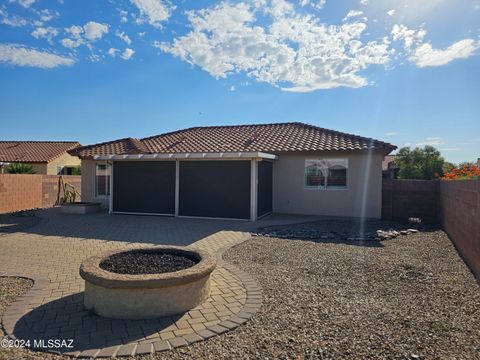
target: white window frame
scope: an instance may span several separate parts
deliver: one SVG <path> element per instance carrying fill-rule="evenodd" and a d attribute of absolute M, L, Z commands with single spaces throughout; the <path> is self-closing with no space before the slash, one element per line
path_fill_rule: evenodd
<path fill-rule="evenodd" d="M 107 162 L 97 162 L 95 163 L 94 172 L 94 188 L 93 190 L 94 194 L 94 198 L 101 199 L 106 199 L 110 198 L 111 194 L 111 188 L 110 184 L 112 180 L 112 165 Z M 99 165 L 104 165 L 108 168 L 110 168 L 110 178 L 108 184 L 107 186 L 106 184 L 106 190 L 108 187 L 108 193 L 109 191 L 110 195 L 99 195 L 97 192 L 97 166 Z"/>
<path fill-rule="evenodd" d="M 323 158 L 321 159 L 306 159 L 304 165 L 304 179 L 303 181 L 305 190 L 320 190 L 324 191 L 331 190 L 348 190 L 349 186 L 349 162 L 347 158 Z M 307 166 L 310 166 L 312 162 L 317 163 L 321 166 L 325 167 L 327 173 L 325 176 L 325 186 L 307 186 L 307 174 L 306 172 Z M 341 165 L 345 167 L 347 171 L 346 178 L 346 186 L 328 186 L 328 170 L 332 163 L 344 163 Z"/>

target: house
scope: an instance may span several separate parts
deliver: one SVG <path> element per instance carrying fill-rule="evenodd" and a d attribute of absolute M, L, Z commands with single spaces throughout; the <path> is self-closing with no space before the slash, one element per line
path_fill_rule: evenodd
<path fill-rule="evenodd" d="M 5 172 L 5 168 L 12 163 L 24 163 L 32 165 L 37 174 L 61 175 L 62 174 L 68 175 L 72 174 L 72 169 L 81 165 L 81 161 L 77 156 L 73 156 L 67 152 L 81 145 L 79 142 L 31 141 L 0 141 L 0 173 Z"/>
<path fill-rule="evenodd" d="M 82 158 L 82 200 L 87 201 L 100 201 L 113 213 L 151 214 L 193 217 L 244 219 L 255 220 L 271 212 L 301 214 L 362 217 L 377 218 L 381 215 L 382 161 L 396 146 L 381 141 L 326 129 L 302 123 L 278 123 L 270 124 L 227 126 L 195 127 L 141 139 L 127 138 L 78 148 L 69 152 Z"/>
<path fill-rule="evenodd" d="M 396 179 L 398 175 L 400 168 L 396 165 L 395 160 L 396 155 L 386 155 L 382 162 L 382 168 L 383 178 L 386 179 Z"/>

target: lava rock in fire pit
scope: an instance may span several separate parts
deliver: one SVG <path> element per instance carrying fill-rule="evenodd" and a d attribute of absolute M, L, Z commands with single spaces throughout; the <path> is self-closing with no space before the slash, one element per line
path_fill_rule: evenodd
<path fill-rule="evenodd" d="M 198 260 L 191 256 L 185 254 L 175 253 L 150 252 L 142 251 L 131 251 L 112 255 L 104 260 L 99 264 L 100 268 L 113 273 L 137 275 L 138 274 L 156 274 L 179 271 L 189 268 L 197 264 Z"/>

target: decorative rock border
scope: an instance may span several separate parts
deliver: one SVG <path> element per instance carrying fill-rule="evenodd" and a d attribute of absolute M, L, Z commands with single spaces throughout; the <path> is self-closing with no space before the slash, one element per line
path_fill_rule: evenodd
<path fill-rule="evenodd" d="M 47 289 L 50 284 L 50 280 L 33 277 L 34 284 L 31 290 L 7 308 L 1 319 L 4 331 L 11 339 L 61 339 L 74 338 L 77 348 L 60 352 L 64 355 L 83 358 L 102 358 L 144 355 L 186 346 L 228 332 L 245 323 L 260 309 L 262 300 L 261 288 L 250 275 L 222 259 L 222 254 L 229 248 L 249 239 L 250 235 L 246 234 L 241 239 L 224 247 L 217 251 L 219 266 L 212 274 L 213 282 L 211 297 L 205 303 L 181 316 L 139 321 L 107 319 L 93 316 L 83 309 L 83 297 L 81 293 L 44 303 L 42 299 L 51 295 L 51 290 Z M 205 239 L 191 246 L 197 248 L 216 248 Z M 57 353 L 61 353 L 51 349 L 40 348 L 35 350 Z M 8 276 L 26 277 L 24 275 L 8 273 Z"/>
<path fill-rule="evenodd" d="M 406 235 L 412 233 L 417 233 L 422 230 L 410 228 L 404 228 L 400 230 L 391 229 L 387 230 L 379 230 L 362 233 L 354 232 L 345 232 L 325 231 L 314 229 L 309 230 L 307 229 L 288 229 L 272 230 L 266 228 L 260 229 L 251 235 L 255 237 L 271 237 L 285 239 L 317 240 L 356 241 L 381 241 L 395 238 L 401 235 Z"/>

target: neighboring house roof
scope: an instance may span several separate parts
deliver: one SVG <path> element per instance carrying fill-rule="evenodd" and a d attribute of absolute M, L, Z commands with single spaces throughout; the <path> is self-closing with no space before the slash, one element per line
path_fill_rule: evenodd
<path fill-rule="evenodd" d="M 393 167 L 396 167 L 395 160 L 396 155 L 387 155 L 384 158 L 383 162 L 382 160 L 382 170 L 385 171 Z"/>
<path fill-rule="evenodd" d="M 0 162 L 15 162 L 38 163 L 48 162 L 62 155 L 68 151 L 80 146 L 80 142 L 69 142 L 39 141 L 0 141 Z"/>
<path fill-rule="evenodd" d="M 271 153 L 331 150 L 359 150 L 376 149 L 383 150 L 386 154 L 395 149 L 394 145 L 376 140 L 354 135 L 326 129 L 308 124 L 294 122 L 286 123 L 229 126 L 195 127 L 141 139 L 127 138 L 78 148 L 70 152 L 78 155 L 82 158 L 90 158 L 96 155 L 111 155 L 145 153 L 196 153 L 231 152 L 267 152 Z"/>

